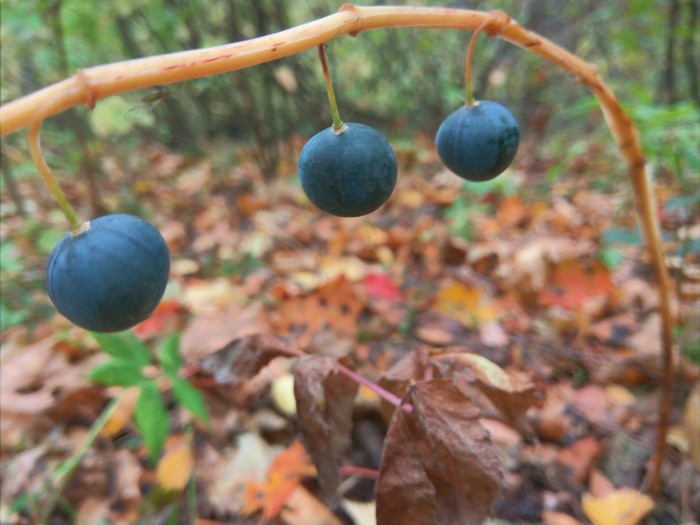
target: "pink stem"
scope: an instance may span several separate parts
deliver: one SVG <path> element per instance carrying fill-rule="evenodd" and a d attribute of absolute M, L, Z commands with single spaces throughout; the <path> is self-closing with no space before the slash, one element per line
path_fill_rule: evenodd
<path fill-rule="evenodd" d="M 396 396 L 375 383 L 367 379 L 341 364 L 339 362 L 337 365 L 339 371 L 359 384 L 365 386 L 376 393 L 381 398 L 395 406 L 401 408 L 408 413 L 412 412 L 413 406 L 407 403 L 403 403 L 401 398 Z"/>
<path fill-rule="evenodd" d="M 364 478 L 373 480 L 377 480 L 379 476 L 379 472 L 377 470 L 353 465 L 340 466 L 339 473 L 341 477 L 360 476 Z"/>

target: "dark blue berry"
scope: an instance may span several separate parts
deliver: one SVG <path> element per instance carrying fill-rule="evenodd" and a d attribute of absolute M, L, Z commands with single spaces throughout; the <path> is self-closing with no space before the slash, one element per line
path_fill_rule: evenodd
<path fill-rule="evenodd" d="M 490 101 L 481 101 L 472 106 L 464 106 L 451 113 L 442 123 L 437 133 L 435 141 L 440 158 L 447 168 L 464 179 L 476 182 L 481 182 L 493 179 L 505 170 L 512 162 L 517 152 L 519 140 L 519 127 L 517 121 L 509 110 L 500 104 Z"/>
<path fill-rule="evenodd" d="M 302 187 L 311 202 L 322 210 L 334 215 L 344 217 L 353 217 L 365 215 L 377 209 L 388 200 L 396 184 L 397 172 L 397 164 L 395 155 L 390 145 L 382 135 L 371 127 L 356 123 L 347 123 L 345 131 L 341 133 L 335 133 L 332 128 L 325 129 L 310 139 L 302 150 L 299 161 L 299 173 Z"/>
<path fill-rule="evenodd" d="M 114 332 L 128 329 L 146 319 L 155 309 L 163 295 L 169 276 L 169 254 L 167 246 L 161 234 L 147 222 L 137 217 L 123 214 L 113 214 L 93 220 L 85 231 L 66 234 L 52 250 L 46 269 L 46 282 L 49 295 L 59 312 L 75 324 L 88 330 L 100 332 Z"/>

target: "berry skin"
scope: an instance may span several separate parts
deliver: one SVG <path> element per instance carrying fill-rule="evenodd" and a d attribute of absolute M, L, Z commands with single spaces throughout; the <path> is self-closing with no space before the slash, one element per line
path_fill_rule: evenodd
<path fill-rule="evenodd" d="M 397 163 L 395 155 L 387 140 L 377 131 L 366 125 L 355 123 L 347 123 L 345 132 L 335 133 L 331 127 L 320 132 L 310 139 L 302 150 L 299 161 L 299 172 L 302 188 L 312 203 L 325 212 L 342 217 L 355 217 L 369 214 L 377 209 L 388 200 L 396 184 L 397 172 Z"/>
<path fill-rule="evenodd" d="M 114 332 L 128 329 L 146 319 L 154 310 L 162 297 L 168 280 L 170 263 L 167 245 L 158 230 L 144 220 L 134 216 L 122 214 L 112 214 L 92 220 L 84 232 L 66 234 L 51 251 L 46 270 L 46 282 L 49 295 L 59 312 L 75 324 L 88 330 L 99 332 Z"/>
<path fill-rule="evenodd" d="M 519 127 L 517 121 L 509 110 L 496 102 L 488 101 L 481 101 L 472 106 L 464 106 L 451 113 L 443 122 L 438 130 L 435 141 L 439 156 L 447 168 L 464 179 L 475 182 L 481 182 L 493 179 L 505 170 L 511 163 L 517 152 L 519 140 Z"/>

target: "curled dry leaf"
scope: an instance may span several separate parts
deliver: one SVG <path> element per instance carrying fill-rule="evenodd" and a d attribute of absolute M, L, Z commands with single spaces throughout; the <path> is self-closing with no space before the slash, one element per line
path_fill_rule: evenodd
<path fill-rule="evenodd" d="M 492 502 L 498 495 L 502 475 L 499 462 L 493 449 L 487 432 L 478 422 L 479 412 L 471 406 L 468 399 L 448 380 L 433 380 L 409 387 L 406 399 L 413 407 L 411 411 L 395 410 L 386 438 L 384 453 L 377 486 L 377 522 L 381 525 L 478 525 L 489 515 Z"/>
<path fill-rule="evenodd" d="M 294 391 L 301 431 L 308 450 L 318 470 L 321 485 L 330 501 L 335 501 L 335 493 L 340 481 L 339 476 L 339 468 L 344 455 L 350 449 L 353 407 L 359 385 L 338 371 L 336 360 L 322 356 L 306 356 L 298 360 L 294 375 Z"/>
<path fill-rule="evenodd" d="M 445 376 L 457 374 L 466 367 L 475 376 L 477 385 L 480 389 L 497 408 L 507 423 L 529 436 L 532 432 L 525 418 L 525 414 L 528 409 L 540 402 L 540 394 L 532 384 L 523 380 L 514 374 L 507 372 L 491 361 L 479 355 L 461 352 L 451 352 L 433 358 L 436 362 L 446 365 Z"/>
<path fill-rule="evenodd" d="M 276 357 L 283 356 L 289 357 L 297 355 L 297 351 L 290 343 L 279 337 L 259 334 L 234 340 L 213 354 L 200 361 L 201 369 L 211 373 L 219 384 L 238 386 L 251 379 Z"/>
<path fill-rule="evenodd" d="M 393 364 L 382 376 L 379 381 L 380 386 L 398 397 L 403 397 L 409 385 L 415 381 L 422 381 L 433 375 L 435 371 L 430 359 L 428 352 L 423 348 L 419 348 L 407 354 L 406 354 Z M 382 400 L 380 403 L 380 411 L 388 422 L 395 409 L 394 405 Z"/>

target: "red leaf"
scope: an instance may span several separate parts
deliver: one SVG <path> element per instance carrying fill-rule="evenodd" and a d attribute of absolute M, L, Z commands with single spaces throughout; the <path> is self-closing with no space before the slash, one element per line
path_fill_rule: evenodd
<path fill-rule="evenodd" d="M 390 279 L 388 275 L 384 273 L 368 273 L 364 282 L 368 293 L 370 297 L 380 299 L 395 300 L 397 301 L 403 298 L 401 291 Z"/>

